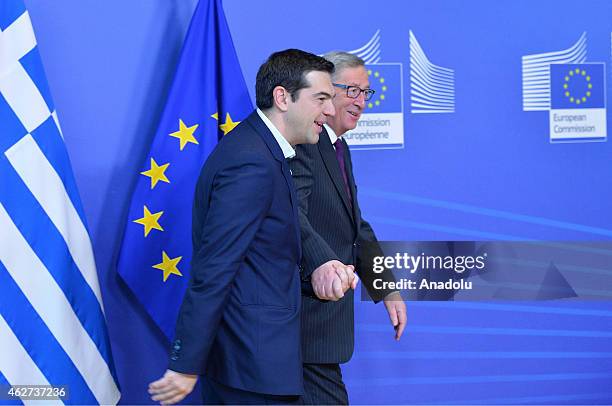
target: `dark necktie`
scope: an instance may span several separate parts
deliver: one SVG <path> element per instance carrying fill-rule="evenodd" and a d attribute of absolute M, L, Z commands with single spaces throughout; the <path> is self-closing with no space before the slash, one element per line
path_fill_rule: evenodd
<path fill-rule="evenodd" d="M 344 145 L 339 137 L 334 144 L 335 147 L 336 157 L 338 161 L 340 169 L 344 182 L 344 184 L 348 199 L 350 207 L 352 208 L 352 199 L 350 190 L 348 182 L 348 178 L 345 165 L 345 158 L 344 156 L 345 152 Z"/>

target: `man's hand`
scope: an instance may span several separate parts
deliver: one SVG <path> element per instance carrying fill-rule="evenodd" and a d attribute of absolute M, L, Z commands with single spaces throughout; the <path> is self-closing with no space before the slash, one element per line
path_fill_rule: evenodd
<path fill-rule="evenodd" d="M 406 306 L 399 292 L 393 292 L 384 297 L 384 304 L 387 311 L 389 315 L 390 320 L 395 330 L 395 339 L 399 341 L 406 325 L 407 321 L 407 313 Z"/>
<path fill-rule="evenodd" d="M 342 291 L 346 292 L 349 288 L 356 289 L 359 279 L 356 274 L 354 270 L 354 265 L 344 265 L 339 262 L 340 266 L 335 266 L 335 270 L 336 274 L 341 282 Z"/>
<path fill-rule="evenodd" d="M 152 400 L 164 405 L 174 404 L 180 401 L 192 391 L 199 376 L 194 375 L 179 373 L 171 370 L 167 370 L 162 378 L 149 384 L 148 391 Z"/>
<path fill-rule="evenodd" d="M 314 292 L 319 299 L 326 300 L 336 301 L 343 297 L 345 292 L 350 288 L 355 289 L 358 281 L 352 265 L 347 266 L 336 260 L 331 260 L 323 264 L 313 271 L 311 278 L 311 282 L 313 287 Z"/>

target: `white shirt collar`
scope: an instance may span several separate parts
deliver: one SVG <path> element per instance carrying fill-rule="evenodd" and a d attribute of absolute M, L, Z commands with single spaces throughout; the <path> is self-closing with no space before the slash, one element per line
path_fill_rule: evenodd
<path fill-rule="evenodd" d="M 338 139 L 339 138 L 334 131 L 328 124 L 324 124 L 325 129 L 326 129 L 330 139 L 330 140 L 333 146 Z"/>
<path fill-rule="evenodd" d="M 261 119 L 271 132 L 281 149 L 285 158 L 286 159 L 295 157 L 296 153 L 293 148 L 276 127 L 262 111 L 257 107 L 257 112 Z"/>

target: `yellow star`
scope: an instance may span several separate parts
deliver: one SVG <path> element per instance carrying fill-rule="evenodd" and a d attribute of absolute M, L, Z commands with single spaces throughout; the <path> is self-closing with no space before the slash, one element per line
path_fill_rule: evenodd
<path fill-rule="evenodd" d="M 179 130 L 175 132 L 168 134 L 171 136 L 180 139 L 180 150 L 182 151 L 188 142 L 194 143 L 195 144 L 199 144 L 193 134 L 200 124 L 196 124 L 188 128 L 180 118 L 179 121 Z"/>
<path fill-rule="evenodd" d="M 144 236 L 147 237 L 149 233 L 152 229 L 156 229 L 162 231 L 164 231 L 158 222 L 159 219 L 163 213 L 163 211 L 151 214 L 149 210 L 145 204 L 144 209 L 144 215 L 141 219 L 133 220 L 133 222 L 140 224 L 144 226 Z"/>
<path fill-rule="evenodd" d="M 219 128 L 223 131 L 224 135 L 228 134 L 231 131 L 240 123 L 240 121 L 236 121 L 236 122 L 232 121 L 231 117 L 229 113 L 226 113 L 226 120 L 224 124 L 219 125 Z"/>
<path fill-rule="evenodd" d="M 165 174 L 165 170 L 169 167 L 169 163 L 159 166 L 158 165 L 155 160 L 151 156 L 151 168 L 146 171 L 140 173 L 151 178 L 151 189 L 153 189 L 159 181 L 164 181 L 162 182 L 171 183 L 168 179 Z"/>
<path fill-rule="evenodd" d="M 211 119 L 212 118 L 218 121 L 218 112 L 215 112 L 215 113 L 211 115 Z"/>
<path fill-rule="evenodd" d="M 170 274 L 174 274 L 180 276 L 182 276 L 181 272 L 177 269 L 177 265 L 182 258 L 182 256 L 171 259 L 166 253 L 165 251 L 162 251 L 162 263 L 157 264 L 152 267 L 163 271 L 163 281 L 166 282 Z"/>

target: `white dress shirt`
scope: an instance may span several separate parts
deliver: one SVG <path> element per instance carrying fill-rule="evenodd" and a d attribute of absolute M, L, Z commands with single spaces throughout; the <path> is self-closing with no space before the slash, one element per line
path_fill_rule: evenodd
<path fill-rule="evenodd" d="M 292 146 L 288 142 L 277 128 L 261 110 L 257 107 L 257 112 L 260 117 L 271 132 L 281 149 L 286 160 L 287 159 L 295 157 L 296 153 Z"/>

